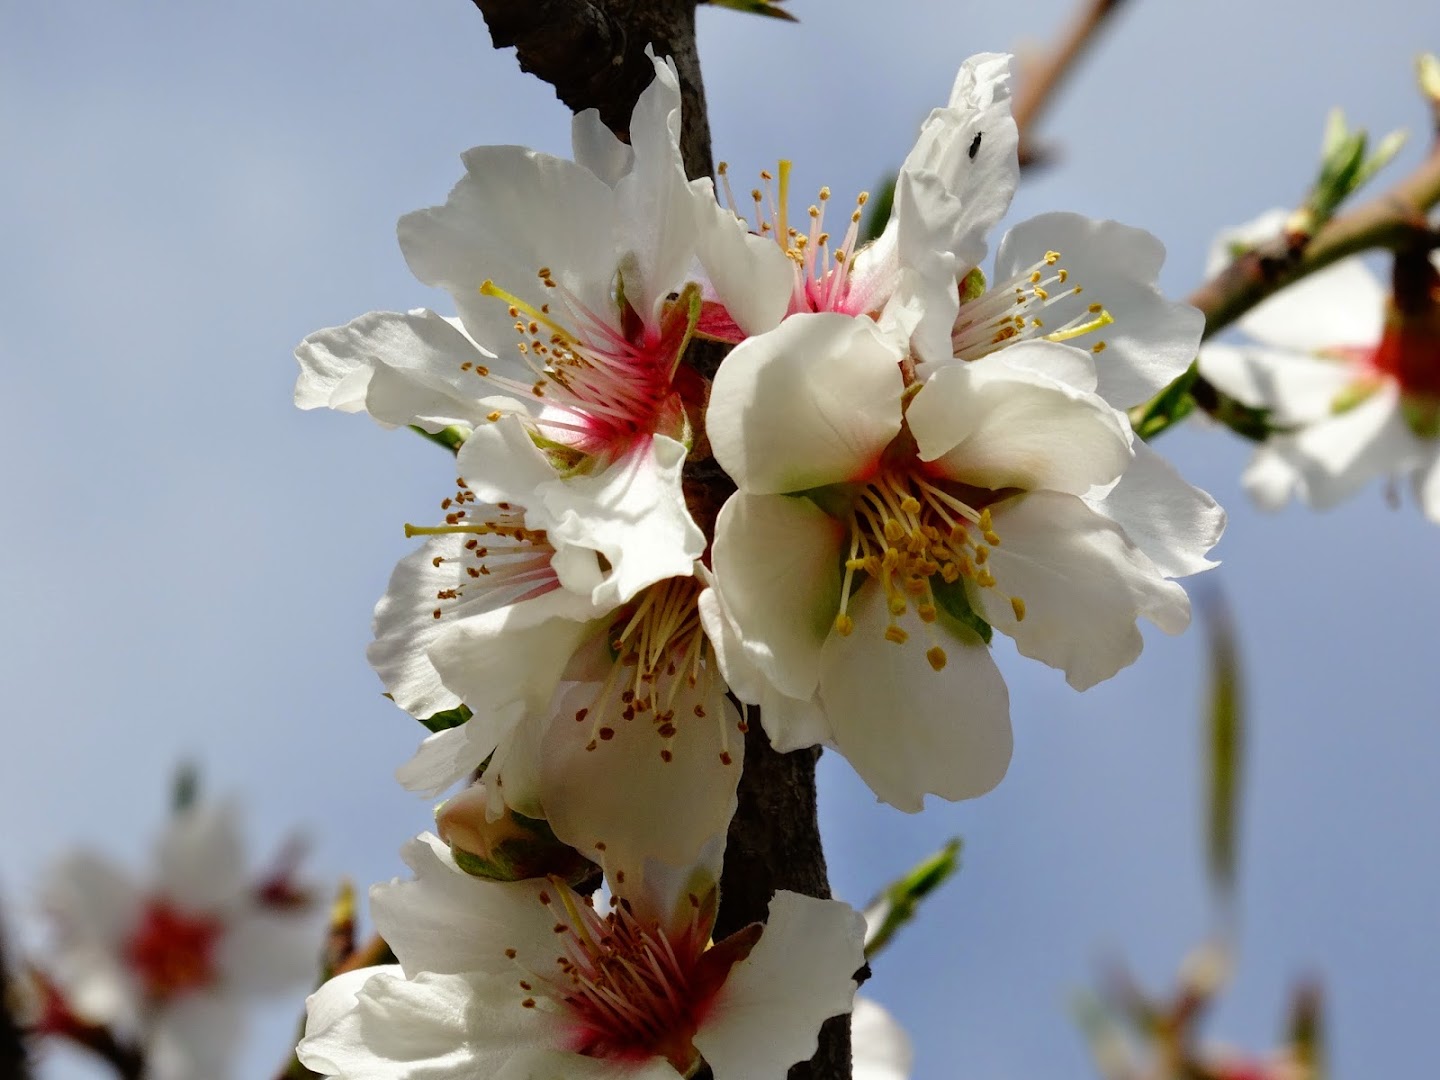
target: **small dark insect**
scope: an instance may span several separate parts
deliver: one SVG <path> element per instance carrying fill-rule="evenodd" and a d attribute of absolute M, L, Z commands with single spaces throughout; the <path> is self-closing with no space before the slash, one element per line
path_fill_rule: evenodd
<path fill-rule="evenodd" d="M 983 132 L 977 132 L 968 150 L 968 156 L 970 160 L 974 160 L 981 144 Z"/>

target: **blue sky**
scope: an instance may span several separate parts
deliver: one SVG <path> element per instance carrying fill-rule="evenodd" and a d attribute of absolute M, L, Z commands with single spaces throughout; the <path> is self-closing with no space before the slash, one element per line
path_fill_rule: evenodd
<path fill-rule="evenodd" d="M 420 733 L 382 698 L 363 658 L 371 608 L 406 542 L 400 524 L 428 518 L 450 479 L 436 447 L 356 418 L 294 411 L 292 346 L 306 333 L 373 309 L 445 304 L 408 275 L 393 238 L 400 213 L 443 200 L 468 145 L 515 142 L 566 153 L 569 117 L 549 91 L 490 48 L 480 17 L 466 0 L 259 0 L 247 5 L 48 3 L 0 10 L 0 373 L 9 419 L 0 429 L 6 527 L 0 533 L 0 685 L 6 688 L 7 751 L 0 755 L 0 897 L 23 914 L 45 861 L 77 842 L 138 860 L 163 812 L 167 779 L 179 757 L 197 760 L 213 790 L 243 795 L 258 851 L 299 823 L 315 838 L 315 875 L 373 881 L 398 873 L 397 846 L 428 823 L 428 807 L 390 779 Z M 1232 1042 L 1268 1047 L 1295 975 L 1317 973 L 1329 992 L 1337 1076 L 1413 1074 L 1440 1003 L 1440 903 L 1439 666 L 1435 662 L 1440 534 L 1409 505 L 1392 512 L 1377 489 L 1328 514 L 1255 512 L 1236 482 L 1248 452 L 1233 436 L 1199 426 L 1165 437 L 1159 448 L 1232 512 L 1216 574 L 1237 612 L 1252 696 L 1237 980 L 1212 1029 Z M 1066 1003 L 1106 959 L 1123 956 L 1159 984 L 1208 927 L 1199 825 L 1201 637 L 1151 635 L 1139 664 L 1083 696 L 1004 645 L 997 651 L 1011 686 L 1017 750 L 1009 778 L 990 797 L 909 817 L 878 805 L 838 757 L 823 761 L 822 809 L 836 891 L 855 902 L 955 833 L 966 837 L 965 869 L 878 965 L 869 991 L 901 1015 L 918 1043 L 918 1078 L 997 1080 L 1090 1075 Z M 1326 110 L 1339 103 L 1359 125 L 1417 132 L 1396 171 L 1420 154 L 1425 117 L 1411 86 L 1414 51 L 1440 48 L 1440 14 L 1421 0 L 1372 0 L 1364 14 L 1220 0 L 1203 5 L 1132 4 L 1042 130 L 1064 149 L 1061 164 L 1026 180 L 1010 220 L 1056 208 L 1112 217 L 1155 231 L 1170 250 L 1163 285 L 1179 296 L 1195 285 L 1212 232 L 1304 192 Z M 790 156 L 801 190 L 828 183 L 842 202 L 897 162 L 966 54 L 1050 39 L 1069 4 L 973 5 L 790 0 L 800 27 L 705 10 L 700 32 L 717 152 L 742 176 Z M 269 1075 L 294 1012 L 269 1014 L 242 1075 Z M 47 1079 L 99 1075 L 58 1053 L 41 1072 Z"/>

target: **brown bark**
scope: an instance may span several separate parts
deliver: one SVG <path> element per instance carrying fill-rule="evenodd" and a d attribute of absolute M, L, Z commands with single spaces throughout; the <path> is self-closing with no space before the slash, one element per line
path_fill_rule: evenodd
<path fill-rule="evenodd" d="M 483 15 L 496 48 L 515 46 L 521 68 L 554 86 L 557 96 L 574 112 L 596 107 L 607 127 L 625 139 L 634 102 L 654 76 L 645 45 L 674 60 L 682 90 L 682 154 L 690 177 L 712 175 L 713 160 L 695 33 L 696 0 L 472 0 Z M 747 924 L 765 921 L 770 899 L 779 888 L 819 897 L 830 895 L 817 818 L 815 771 L 818 749 L 778 755 L 760 728 L 758 710 L 751 710 L 737 813 L 730 826 L 716 935 L 717 939 Z M 849 1024 L 847 1015 L 824 1025 L 815 1058 L 790 1070 L 793 1080 L 850 1080 Z M 686 472 L 687 496 L 698 524 L 713 537 L 714 515 L 734 486 L 712 460 L 699 456 Z M 711 377 L 721 356 L 715 348 L 702 345 L 689 359 L 702 376 Z"/>

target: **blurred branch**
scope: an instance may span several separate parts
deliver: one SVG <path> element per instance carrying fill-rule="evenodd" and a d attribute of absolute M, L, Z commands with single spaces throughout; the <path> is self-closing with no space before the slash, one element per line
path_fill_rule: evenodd
<path fill-rule="evenodd" d="M 1227 917 L 1233 912 L 1237 871 L 1244 758 L 1245 725 L 1243 688 L 1235 623 L 1224 593 L 1213 586 L 1198 596 L 1209 648 L 1209 679 L 1206 736 L 1209 773 L 1206 789 L 1207 811 L 1207 864 L 1212 887 Z"/>
<path fill-rule="evenodd" d="M 65 1039 L 89 1051 L 110 1065 L 119 1080 L 142 1080 L 145 1074 L 144 1058 L 138 1047 L 121 1041 L 109 1027 L 91 1022 L 76 1015 L 57 986 L 39 970 L 32 969 L 30 974 L 40 998 L 40 1019 L 35 1029 L 42 1034 Z"/>
<path fill-rule="evenodd" d="M 1050 152 L 1034 143 L 1033 129 L 1081 58 L 1093 43 L 1111 15 L 1124 5 L 1124 0 L 1084 0 L 1061 39 L 1048 54 L 1034 60 L 1022 62 L 1021 76 L 1013 104 L 1013 114 L 1019 133 L 1019 162 L 1022 168 L 1046 162 Z"/>
<path fill-rule="evenodd" d="M 342 880 L 330 910 L 327 926 L 326 942 L 321 953 L 319 978 L 316 985 L 322 985 L 341 971 L 345 964 L 356 955 L 356 900 L 354 886 L 349 880 Z M 300 1062 L 297 1054 L 292 1050 L 290 1058 L 277 1075 L 276 1080 L 310 1080 L 319 1076 Z M 295 1040 L 297 1044 L 304 1035 L 307 1016 L 302 1014 Z"/>
<path fill-rule="evenodd" d="M 0 926 L 0 1076 L 14 1080 L 28 1080 L 32 1076 L 24 1035 L 22 990 L 13 979 L 6 952 L 6 943 Z"/>

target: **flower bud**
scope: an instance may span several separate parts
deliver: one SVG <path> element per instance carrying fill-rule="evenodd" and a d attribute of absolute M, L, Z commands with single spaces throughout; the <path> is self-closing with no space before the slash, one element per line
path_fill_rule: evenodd
<path fill-rule="evenodd" d="M 458 866 L 472 876 L 494 881 L 514 881 L 529 878 L 555 876 L 571 884 L 577 884 L 600 872 L 597 866 L 556 837 L 545 820 L 525 817 L 506 807 L 500 816 L 492 820 L 488 812 L 488 796 L 483 783 L 476 783 L 445 802 L 436 811 L 436 824 L 439 835 L 449 846 Z"/>

